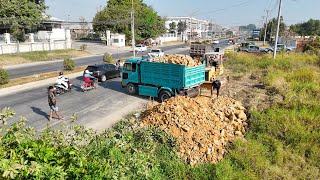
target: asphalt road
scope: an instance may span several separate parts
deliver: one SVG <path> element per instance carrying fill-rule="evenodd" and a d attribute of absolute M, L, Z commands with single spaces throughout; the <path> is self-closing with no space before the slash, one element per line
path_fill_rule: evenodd
<path fill-rule="evenodd" d="M 44 73 L 48 72 L 57 71 L 63 69 L 63 62 L 59 61 L 60 62 L 52 62 L 48 64 L 43 64 L 32 66 L 15 68 L 13 69 L 8 69 L 9 74 L 9 78 L 11 79 L 28 76 L 36 74 Z M 99 64 L 103 63 L 102 58 L 102 56 L 92 56 L 94 57 L 79 58 L 75 60 L 76 66 L 81 66 L 93 64 Z M 161 47 L 161 49 L 167 53 L 169 53 L 166 51 L 174 50 L 178 50 L 188 45 L 186 44 L 178 44 L 180 45 L 176 45 Z M 120 53 L 115 55 L 116 58 L 123 58 L 132 56 L 132 52 L 127 52 L 125 53 Z M 138 56 L 147 55 L 147 52 L 142 53 L 142 52 L 136 55 Z"/>
<path fill-rule="evenodd" d="M 75 85 L 75 89 L 71 92 L 57 97 L 58 106 L 61 113 L 66 119 L 62 121 L 55 119 L 51 122 L 48 122 L 49 110 L 47 99 L 47 86 L 21 92 L 16 94 L 0 97 L 0 109 L 7 107 L 11 107 L 16 113 L 15 117 L 8 122 L 11 123 L 16 122 L 21 116 L 25 117 L 29 120 L 27 125 L 35 128 L 40 131 L 45 129 L 47 127 L 60 129 L 62 125 L 72 125 L 76 124 L 99 130 L 102 130 L 110 127 L 118 120 L 129 113 L 141 109 L 139 108 L 149 100 L 147 98 L 138 96 L 132 96 L 127 94 L 125 89 L 120 86 L 121 78 L 112 79 L 99 84 L 99 88 L 85 93 L 81 92 L 79 88 L 81 83 L 81 76 L 76 79 L 71 79 L 72 83 Z M 177 49 L 166 50 L 165 48 L 166 53 L 171 54 L 175 53 L 186 54 L 190 54 L 188 49 L 175 48 Z M 223 41 L 215 47 L 223 47 L 227 46 L 227 41 Z M 70 119 L 73 114 L 77 114 L 77 121 L 73 123 Z"/>

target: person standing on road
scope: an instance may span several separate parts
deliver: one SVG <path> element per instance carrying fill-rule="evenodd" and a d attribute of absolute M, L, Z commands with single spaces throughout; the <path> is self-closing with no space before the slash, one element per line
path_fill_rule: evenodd
<path fill-rule="evenodd" d="M 54 111 L 57 116 L 59 120 L 63 120 L 64 118 L 60 116 L 58 110 L 59 112 L 58 107 L 56 103 L 56 98 L 54 92 L 54 88 L 53 86 L 49 86 L 48 91 L 48 102 L 50 109 L 50 116 L 49 121 L 52 121 L 53 113 Z"/>
<path fill-rule="evenodd" d="M 214 89 L 216 89 L 217 93 L 217 97 L 218 99 L 220 89 L 221 87 L 221 81 L 219 80 L 215 80 L 213 79 L 211 90 L 211 97 L 212 97 Z"/>

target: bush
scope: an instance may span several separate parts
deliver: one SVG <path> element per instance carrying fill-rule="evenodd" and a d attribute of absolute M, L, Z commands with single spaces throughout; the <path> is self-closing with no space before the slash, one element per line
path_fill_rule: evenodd
<path fill-rule="evenodd" d="M 65 59 L 64 62 L 64 68 L 67 70 L 73 70 L 75 67 L 75 61 L 71 59 Z"/>
<path fill-rule="evenodd" d="M 80 47 L 81 52 L 82 51 L 85 51 L 87 48 L 87 44 L 82 44 Z"/>
<path fill-rule="evenodd" d="M 9 75 L 8 71 L 7 71 L 4 69 L 0 68 L 0 85 L 7 84 L 9 81 Z"/>
<path fill-rule="evenodd" d="M 107 63 L 112 63 L 113 59 L 111 54 L 109 53 L 105 53 L 103 57 L 103 61 Z"/>

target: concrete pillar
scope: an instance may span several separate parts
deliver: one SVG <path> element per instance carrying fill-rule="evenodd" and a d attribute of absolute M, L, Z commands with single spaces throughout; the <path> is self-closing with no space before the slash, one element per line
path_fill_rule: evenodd
<path fill-rule="evenodd" d="M 111 46 L 111 34 L 110 30 L 107 30 L 106 33 L 106 44 L 107 46 Z"/>
<path fill-rule="evenodd" d="M 11 43 L 10 34 L 9 33 L 5 33 L 4 35 L 5 37 L 5 41 L 8 45 L 9 44 Z"/>
<path fill-rule="evenodd" d="M 49 34 L 49 50 L 51 50 L 49 51 L 54 50 L 54 42 L 52 38 L 51 39 L 52 32 L 47 33 Z"/>
<path fill-rule="evenodd" d="M 29 37 L 30 43 L 34 43 L 34 33 L 29 33 Z"/>
<path fill-rule="evenodd" d="M 65 33 L 66 47 L 67 49 L 71 49 L 72 47 L 71 32 L 68 28 Z"/>

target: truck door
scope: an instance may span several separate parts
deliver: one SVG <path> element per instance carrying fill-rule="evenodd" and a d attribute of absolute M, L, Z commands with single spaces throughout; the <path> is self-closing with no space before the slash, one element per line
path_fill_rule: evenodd
<path fill-rule="evenodd" d="M 136 63 L 125 63 L 123 67 L 122 74 L 122 86 L 127 86 L 127 84 L 131 83 L 135 84 L 139 83 L 139 80 L 138 67 Z"/>

